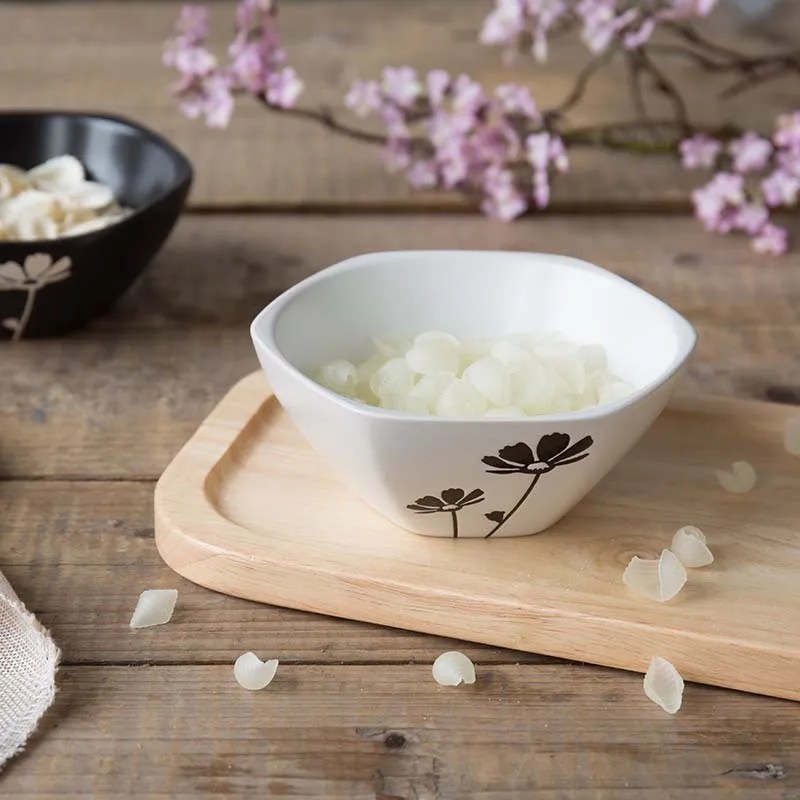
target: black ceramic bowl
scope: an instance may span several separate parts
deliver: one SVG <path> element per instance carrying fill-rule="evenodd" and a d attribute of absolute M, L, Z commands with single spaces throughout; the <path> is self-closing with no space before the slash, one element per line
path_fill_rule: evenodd
<path fill-rule="evenodd" d="M 165 139 L 136 123 L 122 118 L 89 113 L 19 111 L 0 114 L 0 162 L 29 169 L 53 157 L 68 154 L 81 160 L 90 178 L 111 187 L 120 205 L 133 209 L 133 213 L 104 229 L 73 237 L 27 242 L 0 241 L 0 338 L 30 338 L 60 335 L 79 329 L 109 309 L 137 278 L 166 241 L 182 210 L 194 176 L 188 159 Z"/>

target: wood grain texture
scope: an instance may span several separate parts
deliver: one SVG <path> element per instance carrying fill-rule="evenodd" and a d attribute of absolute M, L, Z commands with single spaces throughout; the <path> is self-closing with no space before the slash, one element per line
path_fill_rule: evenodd
<path fill-rule="evenodd" d="M 97 3 L 0 3 L 0 31 L 4 32 L 0 58 L 0 74 L 15 76 L 4 84 L 3 105 L 105 110 L 130 116 L 162 132 L 184 149 L 198 168 L 191 203 L 202 206 L 256 206 L 289 209 L 323 207 L 465 207 L 460 197 L 412 193 L 399 177 L 387 174 L 375 149 L 328 133 L 311 123 L 269 115 L 253 103 L 242 101 L 228 132 L 213 131 L 181 117 L 168 90 L 175 77 L 161 63 L 161 42 L 170 35 L 181 2 L 118 1 Z M 573 77 L 590 56 L 576 41 L 555 44 L 550 64 L 540 67 L 523 58 L 514 68 L 504 67 L 498 50 L 475 44 L 480 23 L 491 7 L 491 0 L 310 0 L 286 4 L 280 18 L 292 61 L 307 81 L 307 104 L 327 103 L 340 110 L 343 95 L 353 78 L 376 76 L 384 65 L 409 63 L 422 70 L 441 66 L 455 73 L 467 72 L 490 86 L 514 80 L 530 84 L 542 108 L 555 105 L 569 93 Z M 573 173 L 555 187 L 555 205 L 609 208 L 609 204 L 685 203 L 688 190 L 699 183 L 697 176 L 678 171 L 672 161 L 584 151 L 573 155 Z M 715 94 L 726 84 L 698 73 L 683 60 L 670 57 L 662 61 L 686 95 L 689 107 L 699 121 L 718 123 L 727 120 L 768 129 L 776 113 L 796 106 L 796 89 L 792 77 L 771 83 L 762 90 L 721 104 Z M 709 36 L 756 54 L 797 46 L 800 36 L 799 13 L 790 9 L 765 24 L 749 26 L 726 7 L 709 24 Z M 615 66 L 599 77 L 574 118 L 577 125 L 632 118 L 624 72 Z M 214 2 L 218 50 L 222 54 L 233 13 L 229 2 Z M 656 99 L 650 109 L 654 116 L 668 109 Z"/>
<path fill-rule="evenodd" d="M 31 342 L 3 349 L 4 379 L 0 394 L 0 475 L 5 477 L 130 478 L 156 479 L 208 412 L 234 382 L 257 367 L 247 328 L 253 316 L 272 298 L 298 280 L 345 257 L 363 252 L 401 248 L 473 248 L 553 251 L 590 259 L 631 279 L 677 308 L 701 333 L 684 388 L 800 404 L 800 333 L 797 327 L 797 309 L 800 304 L 800 256 L 760 260 L 739 239 L 710 237 L 691 220 L 671 217 L 543 217 L 510 226 L 458 216 L 408 216 L 307 217 L 279 216 L 184 218 L 162 255 L 115 311 L 88 332 L 61 340 Z"/>
<path fill-rule="evenodd" d="M 799 601 L 796 522 L 800 512 L 798 460 L 782 449 L 784 423 L 791 413 L 783 406 L 698 399 L 669 407 L 630 454 L 573 510 L 550 529 L 535 536 L 490 542 L 416 536 L 393 526 L 349 492 L 293 426 L 259 371 L 238 383 L 221 402 L 161 477 L 155 492 L 155 538 L 161 556 L 178 574 L 216 591 L 268 603 L 643 672 L 655 654 L 671 660 L 686 679 L 800 701 L 795 678 L 800 664 L 800 623 L 792 614 Z M 632 596 L 620 577 L 632 555 L 653 558 L 670 545 L 672 533 L 686 523 L 701 526 L 717 556 L 712 568 L 691 572 L 687 586 L 673 602 L 661 604 Z M 732 497 L 719 486 L 713 470 L 743 457 L 759 466 L 758 488 L 746 496 Z"/>
<path fill-rule="evenodd" d="M 800 792 L 800 776 L 795 767 L 800 757 L 800 707 L 791 703 L 686 685 L 685 711 L 671 719 L 644 697 L 639 676 L 576 666 L 534 665 L 479 667 L 476 685 L 455 689 L 436 686 L 427 666 L 281 666 L 274 682 L 262 692 L 248 693 L 235 684 L 230 665 L 120 668 L 88 667 L 63 669 L 56 704 L 43 731 L 25 756 L 10 765 L 0 785 L 0 798 L 149 798 L 156 800 L 260 797 L 317 800 L 482 800 L 660 800 L 683 797 L 693 800 L 790 800 Z"/>
<path fill-rule="evenodd" d="M 66 664 L 98 664 L 231 663 L 245 649 L 273 648 L 284 661 L 310 663 L 402 663 L 429 660 L 455 644 L 445 639 L 342 620 L 333 620 L 281 608 L 266 606 L 209 592 L 175 575 L 158 556 L 153 539 L 153 483 L 93 482 L 0 482 L 0 507 L 4 509 L 0 547 L 0 571 L 7 576 L 22 599 L 59 641 Z M 140 592 L 149 588 L 178 588 L 179 598 L 173 624 L 163 629 L 132 631 L 127 626 Z M 546 658 L 474 645 L 469 653 L 482 662 L 544 662 Z"/>

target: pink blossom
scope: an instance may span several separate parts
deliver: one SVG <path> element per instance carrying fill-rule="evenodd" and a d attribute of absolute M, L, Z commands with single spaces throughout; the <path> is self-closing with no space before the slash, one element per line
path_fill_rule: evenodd
<path fill-rule="evenodd" d="M 735 217 L 735 227 L 743 231 L 749 235 L 753 235 L 757 233 L 762 229 L 769 219 L 769 215 L 765 205 L 758 203 L 747 203 L 739 207 Z"/>
<path fill-rule="evenodd" d="M 564 173 L 568 171 L 569 167 L 569 163 L 568 156 L 561 137 L 557 136 L 551 136 L 548 155 L 552 164 L 558 172 Z"/>
<path fill-rule="evenodd" d="M 655 27 L 655 21 L 652 17 L 644 20 L 638 29 L 627 32 L 623 38 L 624 45 L 627 49 L 634 50 L 638 48 L 649 40 Z"/>
<path fill-rule="evenodd" d="M 459 140 L 465 135 L 472 130 L 476 123 L 476 119 L 472 115 L 455 114 L 444 111 L 437 111 L 432 115 L 427 124 L 428 134 L 435 147 L 439 148 L 444 146 L 453 140 Z"/>
<path fill-rule="evenodd" d="M 782 255 L 787 251 L 788 243 L 788 233 L 786 229 L 775 225 L 772 223 L 767 223 L 762 229 L 760 233 L 752 239 L 751 243 L 752 249 L 756 252 L 761 254 Z"/>
<path fill-rule="evenodd" d="M 207 49 L 201 46 L 184 46 L 177 44 L 174 48 L 166 49 L 164 56 L 164 63 L 168 66 L 175 68 L 184 79 L 207 76 L 217 67 L 217 61 L 214 55 Z"/>
<path fill-rule="evenodd" d="M 462 113 L 466 115 L 476 115 L 486 103 L 487 98 L 482 86 L 477 82 L 472 80 L 469 76 L 462 74 L 455 81 L 453 85 L 453 108 L 456 113 Z"/>
<path fill-rule="evenodd" d="M 576 10 L 583 23 L 581 38 L 590 50 L 596 54 L 604 52 L 608 47 L 617 33 L 632 23 L 639 16 L 639 11 L 635 8 L 631 8 L 617 16 L 615 0 L 581 0 L 577 5 Z"/>
<path fill-rule="evenodd" d="M 384 150 L 384 160 L 388 169 L 393 172 L 400 171 L 408 169 L 411 164 L 410 142 L 406 139 L 389 139 Z"/>
<path fill-rule="evenodd" d="M 741 175 L 725 172 L 720 172 L 714 176 L 706 187 L 713 192 L 723 201 L 735 205 L 739 205 L 744 202 L 744 181 Z"/>
<path fill-rule="evenodd" d="M 527 87 L 516 84 L 504 84 L 496 87 L 495 91 L 495 95 L 498 100 L 503 111 L 508 114 L 519 114 L 538 122 L 540 119 L 539 111 L 529 89 Z"/>
<path fill-rule="evenodd" d="M 533 178 L 533 197 L 538 208 L 545 208 L 549 204 L 550 198 L 550 187 L 548 174 L 546 170 L 535 170 Z"/>
<path fill-rule="evenodd" d="M 467 180 L 469 173 L 468 146 L 463 140 L 454 142 L 437 151 L 443 186 L 449 189 L 455 188 Z"/>
<path fill-rule="evenodd" d="M 790 114 L 785 114 L 778 117 L 776 123 L 776 130 L 772 140 L 777 146 L 794 150 L 800 150 L 800 111 L 796 111 Z"/>
<path fill-rule="evenodd" d="M 379 112 L 382 122 L 386 126 L 388 137 L 395 139 L 406 139 L 410 138 L 410 132 L 408 128 L 404 114 L 398 107 L 386 104 L 382 106 Z"/>
<path fill-rule="evenodd" d="M 181 102 L 181 108 L 184 114 L 190 118 L 205 117 L 206 124 L 213 128 L 225 128 L 229 124 L 234 108 L 234 99 L 232 94 L 230 81 L 222 76 L 211 76 L 200 83 Z"/>
<path fill-rule="evenodd" d="M 267 100 L 271 105 L 284 108 L 290 108 L 294 107 L 304 87 L 303 82 L 292 67 L 284 67 L 283 69 L 270 75 L 267 80 L 268 89 L 266 94 Z"/>
<path fill-rule="evenodd" d="M 742 173 L 761 170 L 766 166 L 772 153 L 772 143 L 752 132 L 747 132 L 741 137 L 729 143 L 728 149 L 734 160 L 734 169 L 738 172 Z"/>
<path fill-rule="evenodd" d="M 791 206 L 795 204 L 800 190 L 800 178 L 782 169 L 777 169 L 761 182 L 761 189 L 765 202 L 770 206 Z"/>
<path fill-rule="evenodd" d="M 484 182 L 484 189 L 485 195 L 480 208 L 490 217 L 504 221 L 510 221 L 522 214 L 528 208 L 524 197 L 514 183 L 512 174 L 506 170 L 502 170 L 497 167 L 486 171 Z"/>
<path fill-rule="evenodd" d="M 441 105 L 450 86 L 451 80 L 450 76 L 446 71 L 439 69 L 429 71 L 426 77 L 426 87 L 429 100 L 432 106 L 437 106 Z"/>
<path fill-rule="evenodd" d="M 519 151 L 519 141 L 512 128 L 503 121 L 493 125 L 489 124 L 479 127 L 474 133 L 471 139 L 471 144 L 475 160 L 483 165 L 501 163 L 507 160 L 516 158 Z"/>
<path fill-rule="evenodd" d="M 232 57 L 231 70 L 238 84 L 254 94 L 261 94 L 265 91 L 270 71 L 264 58 L 262 49 L 258 42 L 235 42 L 229 50 Z"/>
<path fill-rule="evenodd" d="M 382 104 L 382 98 L 380 88 L 376 81 L 372 81 L 356 80 L 354 81 L 344 99 L 345 106 L 355 113 L 357 116 L 364 117 L 370 113 L 378 110 Z"/>
<path fill-rule="evenodd" d="M 420 189 L 431 188 L 436 186 L 438 182 L 438 177 L 436 165 L 435 161 L 417 161 L 409 169 L 406 176 L 409 184 L 415 188 Z"/>
<path fill-rule="evenodd" d="M 258 19 L 274 13 L 276 5 L 276 0 L 239 0 L 236 13 L 237 25 L 240 29 L 248 29 L 256 23 Z"/>
<path fill-rule="evenodd" d="M 394 67 L 388 66 L 383 69 L 381 87 L 384 95 L 402 108 L 409 108 L 422 93 L 422 88 L 414 69 L 408 66 Z"/>
<path fill-rule="evenodd" d="M 525 9 L 524 0 L 497 0 L 494 9 L 484 20 L 480 33 L 480 41 L 484 44 L 510 44 L 523 32 L 525 23 Z"/>
<path fill-rule="evenodd" d="M 177 25 L 177 29 L 187 44 L 197 44 L 206 40 L 209 34 L 209 14 L 208 10 L 205 6 L 197 4 L 187 4 L 182 7 Z"/>
<path fill-rule="evenodd" d="M 779 152 L 777 156 L 777 161 L 778 167 L 796 177 L 800 177 L 800 150 L 785 150 Z"/>
<path fill-rule="evenodd" d="M 720 226 L 723 214 L 726 208 L 726 203 L 710 185 L 706 185 L 693 191 L 691 197 L 694 207 L 696 216 L 708 231 L 718 231 Z"/>
<path fill-rule="evenodd" d="M 529 135 L 525 141 L 527 159 L 535 170 L 546 170 L 550 159 L 550 134 L 546 132 Z"/>
<path fill-rule="evenodd" d="M 683 166 L 688 169 L 708 168 L 713 166 L 722 146 L 720 142 L 704 134 L 699 134 L 684 140 L 680 144 L 680 152 Z"/>

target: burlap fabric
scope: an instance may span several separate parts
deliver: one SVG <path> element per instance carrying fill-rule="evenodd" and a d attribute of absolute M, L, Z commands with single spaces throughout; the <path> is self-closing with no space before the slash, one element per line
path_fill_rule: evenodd
<path fill-rule="evenodd" d="M 19 600 L 4 576 L 0 572 L 0 770 L 11 757 L 20 752 L 44 713 L 53 701 L 55 690 L 55 674 L 60 653 L 47 632 Z"/>

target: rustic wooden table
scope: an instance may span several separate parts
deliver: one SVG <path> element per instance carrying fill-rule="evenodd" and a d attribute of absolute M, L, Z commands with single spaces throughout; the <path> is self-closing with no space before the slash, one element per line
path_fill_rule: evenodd
<path fill-rule="evenodd" d="M 800 705 L 691 684 L 681 714 L 669 718 L 643 698 L 641 676 L 259 605 L 215 594 L 181 580 L 162 564 L 153 544 L 153 482 L 210 409 L 235 381 L 257 367 L 246 329 L 251 317 L 285 287 L 340 258 L 369 250 L 422 247 L 464 247 L 563 251 L 593 260 L 628 277 L 672 304 L 697 326 L 702 340 L 683 388 L 800 404 L 800 255 L 771 260 L 755 257 L 743 241 L 706 235 L 687 214 L 686 192 L 693 178 L 631 156 L 578 153 L 571 178 L 558 189 L 554 211 L 507 226 L 467 214 L 460 199 L 412 195 L 363 146 L 335 137 L 303 121 L 274 118 L 245 103 L 225 135 L 188 122 L 174 111 L 159 50 L 177 12 L 177 1 L 0 4 L 2 106 L 95 108 L 127 114 L 159 129 L 187 151 L 198 170 L 190 208 L 158 260 L 113 313 L 79 336 L 2 347 L 0 442 L 0 567 L 64 649 L 57 701 L 27 751 L 0 775 L 0 796 L 11 798 L 123 798 L 300 797 L 356 800 L 665 798 L 800 798 Z M 473 47 L 474 32 L 488 5 L 484 0 L 306 0 L 285 6 L 285 35 L 313 96 L 334 101 L 355 74 L 374 74 L 383 63 L 448 66 L 496 83 L 507 76 L 495 52 Z M 155 587 L 178 587 L 181 601 L 171 626 L 131 633 L 127 624 L 139 591 Z M 481 682 L 467 691 L 444 691 L 429 678 L 432 658 L 455 645 L 477 662 Z M 263 693 L 244 692 L 232 681 L 231 662 L 247 648 L 282 659 L 279 679 Z M 744 122 L 797 104 L 796 84 L 775 83 L 766 93 L 733 101 L 726 113 Z M 578 53 L 565 47 L 535 80 L 536 93 L 546 101 L 563 94 Z M 623 102 L 614 71 L 601 79 L 581 112 L 588 120 L 611 114 Z M 674 65 L 700 115 L 721 119 L 723 113 L 685 65 Z M 744 36 L 762 47 L 800 31 L 780 21 Z M 723 14 L 716 35 L 742 39 Z"/>

